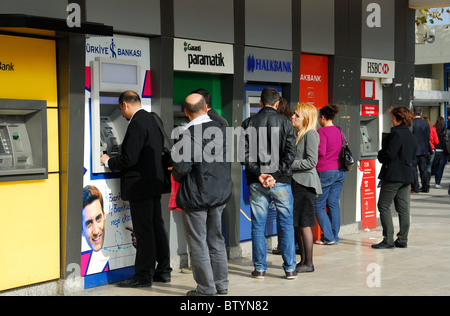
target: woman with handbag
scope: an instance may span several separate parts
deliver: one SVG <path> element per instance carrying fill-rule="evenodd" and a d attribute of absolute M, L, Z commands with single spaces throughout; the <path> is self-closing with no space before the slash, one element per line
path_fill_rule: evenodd
<path fill-rule="evenodd" d="M 416 154 L 417 142 L 413 134 L 409 128 L 414 118 L 413 112 L 408 107 L 393 107 L 388 111 L 392 116 L 392 120 L 393 126 L 390 134 L 383 138 L 382 148 L 378 153 L 378 159 L 382 166 L 379 176 L 381 183 L 381 188 L 378 203 L 378 209 L 380 213 L 380 218 L 383 229 L 383 239 L 380 243 L 370 246 L 375 249 L 384 249 L 397 247 L 406 249 L 410 224 L 410 195 L 411 185 L 415 172 L 413 163 Z M 400 228 L 397 235 L 398 239 L 394 242 L 394 228 L 390 206 L 394 200 L 395 209 L 399 215 L 399 223 Z"/>
<path fill-rule="evenodd" d="M 313 234 L 311 228 L 316 225 L 315 212 L 315 204 L 318 194 L 322 193 L 320 180 L 317 173 L 316 168 L 318 157 L 319 136 L 316 130 L 318 115 L 316 108 L 310 104 L 299 104 L 291 118 L 294 128 L 297 133 L 296 144 L 297 150 L 294 162 L 291 166 L 293 173 L 292 190 L 294 198 L 294 226 L 295 232 L 301 253 L 301 261 L 297 265 L 296 269 L 297 273 L 314 272 L 313 257 Z"/>
<path fill-rule="evenodd" d="M 321 182 L 322 192 L 319 196 L 315 204 L 316 218 L 323 232 L 321 240 L 316 241 L 317 244 L 334 245 L 338 243 L 339 239 L 338 235 L 340 228 L 340 195 L 346 175 L 343 163 L 340 158 L 341 156 L 342 144 L 346 142 L 343 133 L 340 128 L 334 125 L 333 121 L 336 115 L 339 111 L 339 105 L 328 105 L 319 110 L 319 123 L 322 127 L 318 131 L 320 138 L 320 142 L 318 150 L 318 162 L 316 168 Z"/>
<path fill-rule="evenodd" d="M 446 139 L 446 135 L 449 131 L 446 129 L 444 117 L 440 116 L 437 120 L 435 126 L 437 133 L 438 139 L 438 143 L 435 148 L 436 153 L 433 165 L 433 169 L 435 172 L 435 189 L 442 189 L 441 182 L 443 173 L 449 157 L 449 153 L 447 149 Z"/>

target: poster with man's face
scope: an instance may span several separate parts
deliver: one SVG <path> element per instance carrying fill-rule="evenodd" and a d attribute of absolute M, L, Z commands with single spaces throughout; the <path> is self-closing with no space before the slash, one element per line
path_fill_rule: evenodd
<path fill-rule="evenodd" d="M 120 173 L 102 173 L 94 172 L 92 165 L 92 137 L 91 110 L 93 94 L 91 94 L 91 87 L 96 79 L 91 72 L 91 63 L 99 59 L 104 61 L 110 59 L 116 63 L 131 64 L 138 64 L 141 87 L 137 92 L 141 98 L 142 108 L 151 111 L 150 57 L 150 43 L 148 39 L 121 35 L 115 35 L 111 37 L 98 37 L 94 36 L 86 38 L 86 56 L 85 109 L 84 152 L 83 198 L 84 202 L 82 210 L 80 210 L 83 229 L 81 240 L 82 244 L 81 257 L 81 275 L 86 276 L 134 266 L 136 250 L 132 242 L 131 232 L 125 228 L 132 226 L 129 202 L 121 200 Z M 105 92 L 101 97 L 99 102 L 115 108 L 115 102 L 110 95 Z M 126 132 L 127 123 L 125 119 L 120 117 L 119 119 L 123 119 L 124 133 Z M 101 112 L 102 118 L 110 114 Z M 108 82 L 108 77 L 103 79 Z M 102 76 L 106 75 L 102 71 Z"/>

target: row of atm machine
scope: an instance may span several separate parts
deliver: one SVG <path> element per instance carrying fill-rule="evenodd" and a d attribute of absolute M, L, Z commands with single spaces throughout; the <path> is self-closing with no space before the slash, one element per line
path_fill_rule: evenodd
<path fill-rule="evenodd" d="M 96 58 L 91 64 L 91 107 L 92 173 L 107 173 L 111 171 L 100 164 L 100 157 L 103 152 L 111 156 L 118 155 L 120 151 L 120 147 L 126 131 L 127 124 L 118 107 L 118 96 L 125 90 L 139 91 L 142 87 L 139 65 L 133 61 Z M 45 178 L 47 174 L 47 157 L 46 106 L 45 101 L 23 100 L 8 100 L 0 99 L 0 181 L 9 181 L 15 178 Z M 361 116 L 360 123 L 360 157 L 376 155 L 379 145 L 379 120 L 377 116 Z M 259 99 L 260 93 L 265 86 L 245 86 L 244 91 L 244 119 L 259 112 Z M 182 124 L 186 122 L 181 109 L 174 111 L 174 121 Z M 281 88 L 275 87 L 281 92 Z"/>
<path fill-rule="evenodd" d="M 46 107 L 44 101 L 26 100 L 10 100 L 0 99 L 0 172 L 2 181 L 10 180 L 13 176 L 26 175 L 46 175 L 46 168 Z M 126 129 L 126 122 L 122 117 L 117 105 L 119 93 L 115 92 L 98 93 L 98 99 L 92 99 L 99 106 L 93 106 L 92 111 L 97 117 L 92 129 L 98 131 L 93 134 L 93 153 L 106 153 L 111 157 L 119 154 L 120 145 L 123 139 Z M 378 149 L 378 117 L 366 117 L 361 120 L 360 133 L 360 152 L 362 156 L 374 155 Z M 259 102 L 252 99 L 258 99 L 256 95 L 246 97 L 249 101 L 244 109 L 246 118 L 259 110 Z M 93 160 L 93 172 L 107 172 L 104 167 Z M 185 123 L 185 118 L 181 117 L 178 112 L 176 120 Z"/>

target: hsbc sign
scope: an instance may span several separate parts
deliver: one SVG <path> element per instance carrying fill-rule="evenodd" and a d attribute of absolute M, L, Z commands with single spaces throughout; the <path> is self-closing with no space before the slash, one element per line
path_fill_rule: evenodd
<path fill-rule="evenodd" d="M 395 75 L 395 61 L 378 60 L 362 58 L 361 69 L 361 77 L 378 78 L 388 78 L 393 79 Z"/>
<path fill-rule="evenodd" d="M 373 74 L 383 74 L 385 75 L 389 73 L 389 65 L 387 64 L 373 62 L 369 62 L 367 65 L 367 72 Z"/>

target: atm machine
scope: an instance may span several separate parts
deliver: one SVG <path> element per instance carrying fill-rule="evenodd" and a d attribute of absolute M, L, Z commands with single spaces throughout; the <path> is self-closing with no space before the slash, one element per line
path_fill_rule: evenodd
<path fill-rule="evenodd" d="M 118 99 L 121 93 L 127 90 L 131 90 L 139 93 L 142 86 L 140 76 L 140 67 L 137 62 L 130 60 L 118 60 L 107 58 L 97 58 L 90 63 L 91 75 L 91 130 L 92 152 L 91 156 L 92 172 L 95 174 L 112 172 L 100 163 L 100 158 L 102 154 L 107 154 L 111 157 L 119 155 L 123 139 L 127 129 L 127 120 L 123 118 L 120 110 L 118 106 Z"/>
<path fill-rule="evenodd" d="M 20 180 L 28 180 L 47 179 L 48 175 L 47 164 L 48 166 L 47 137 L 47 118 L 46 101 L 28 100 L 0 99 L 0 182 Z"/>
<path fill-rule="evenodd" d="M 364 100 L 364 104 L 361 105 L 360 130 L 360 149 L 361 159 L 376 159 L 378 153 L 379 147 L 379 101 L 377 100 Z"/>
<path fill-rule="evenodd" d="M 240 241 L 251 240 L 251 214 L 249 194 L 249 189 L 245 174 L 245 167 L 242 165 L 241 176 L 241 190 L 240 213 Z M 281 87 L 272 85 L 246 85 L 244 88 L 244 96 L 243 119 L 244 120 L 256 114 L 261 110 L 260 99 L 262 90 L 267 87 L 272 87 L 278 90 L 281 96 Z M 276 210 L 274 205 L 271 205 L 267 220 L 266 229 L 266 237 L 277 235 L 276 218 Z"/>

